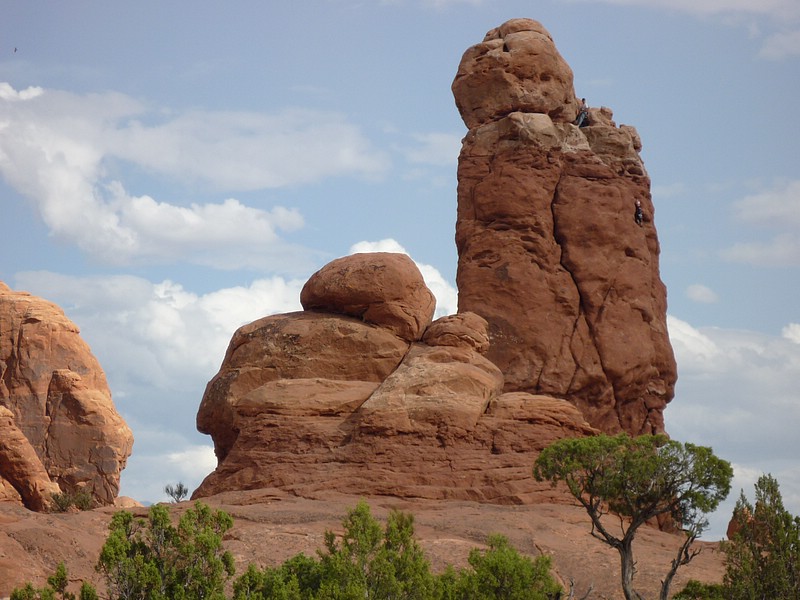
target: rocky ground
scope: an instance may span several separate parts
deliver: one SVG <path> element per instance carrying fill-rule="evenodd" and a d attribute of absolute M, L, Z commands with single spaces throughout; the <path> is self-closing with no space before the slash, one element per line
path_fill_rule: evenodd
<path fill-rule="evenodd" d="M 622 599 L 619 583 L 619 560 L 616 552 L 591 538 L 588 518 L 581 508 L 559 504 L 541 504 L 533 506 L 502 506 L 463 501 L 439 501 L 374 497 L 367 499 L 374 515 L 383 520 L 392 508 L 410 512 L 415 516 L 417 537 L 437 572 L 449 564 L 464 566 L 470 549 L 484 544 L 489 533 L 503 533 L 522 552 L 532 555 L 540 553 L 552 555 L 557 576 L 567 584 L 574 578 L 576 597 L 581 598 L 592 585 L 592 599 Z M 231 492 L 204 499 L 208 503 L 229 512 L 234 518 L 234 527 L 226 536 L 224 544 L 235 556 L 239 573 L 251 562 L 261 565 L 276 564 L 300 552 L 312 554 L 323 545 L 323 534 L 326 529 L 341 531 L 340 522 L 346 511 L 358 502 L 358 497 L 331 493 L 311 498 L 291 496 L 279 490 L 270 489 L 247 492 Z M 107 525 L 115 509 L 109 507 L 72 514 L 49 514 L 33 513 L 13 503 L 0 503 L 0 599 L 8 596 L 12 588 L 30 579 L 41 586 L 59 562 L 64 560 L 73 579 L 87 579 L 99 584 L 99 579 L 93 568 L 105 536 Z M 646 527 L 638 534 L 635 545 L 638 564 L 637 585 L 646 598 L 655 598 L 662 578 L 680 542 L 679 537 Z M 680 569 L 673 585 L 673 591 L 679 591 L 690 577 L 709 582 L 722 581 L 723 557 L 715 543 L 698 543 L 703 550 L 691 564 Z M 191 503 L 185 502 L 173 508 L 176 516 Z M 146 508 L 132 508 L 136 513 L 146 514 Z"/>

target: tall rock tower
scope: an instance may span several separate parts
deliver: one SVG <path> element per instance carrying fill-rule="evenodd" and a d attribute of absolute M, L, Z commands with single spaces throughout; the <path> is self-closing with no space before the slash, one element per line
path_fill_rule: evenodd
<path fill-rule="evenodd" d="M 489 322 L 490 348 L 486 356 L 504 372 L 506 392 L 519 391 L 563 397 L 574 403 L 593 426 L 607 432 L 651 433 L 664 431 L 663 410 L 673 395 L 677 370 L 666 327 L 666 290 L 659 276 L 659 245 L 653 217 L 649 178 L 640 157 L 641 142 L 634 127 L 614 125 L 610 109 L 589 109 L 588 122 L 579 128 L 573 124 L 581 104 L 574 92 L 572 71 L 558 52 L 549 33 L 538 21 L 516 18 L 487 33 L 483 41 L 465 51 L 452 87 L 458 109 L 468 129 L 459 158 L 457 228 L 459 311 L 477 312 Z M 634 218 L 635 202 L 640 201 L 644 217 L 640 224 Z"/>

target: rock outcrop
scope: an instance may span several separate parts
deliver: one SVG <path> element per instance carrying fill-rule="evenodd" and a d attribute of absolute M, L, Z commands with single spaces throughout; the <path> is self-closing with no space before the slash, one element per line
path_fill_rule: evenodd
<path fill-rule="evenodd" d="M 664 431 L 663 410 L 672 397 L 677 372 L 666 326 L 666 291 L 659 275 L 659 245 L 654 224 L 649 180 L 639 154 L 642 144 L 634 127 L 614 125 L 610 109 L 591 109 L 587 127 L 572 125 L 580 104 L 574 94 L 572 73 L 541 23 L 517 18 L 488 33 L 483 42 L 465 51 L 452 87 L 456 103 L 469 130 L 463 142 L 458 169 L 458 211 L 457 226 L 459 311 L 474 311 L 488 320 L 490 347 L 486 355 L 505 375 L 505 391 L 522 391 L 564 398 L 575 404 L 593 426 L 608 432 L 650 433 Z M 634 220 L 635 200 L 642 202 L 645 218 L 640 227 Z"/>
<path fill-rule="evenodd" d="M 130 430 L 115 409 L 103 370 L 79 334 L 79 330 L 56 305 L 26 293 L 13 291 L 0 281 L 0 500 L 16 500 L 33 510 L 46 510 L 53 493 L 60 492 L 71 494 L 81 491 L 89 493 L 98 505 L 112 504 L 118 493 L 120 474 L 131 452 L 133 440 Z"/>
<path fill-rule="evenodd" d="M 565 400 L 522 393 L 504 394 L 503 372 L 481 354 L 488 349 L 487 323 L 481 316 L 467 312 L 442 318 L 430 324 L 434 309 L 432 297 L 414 263 L 405 254 L 373 253 L 340 258 L 313 275 L 300 294 L 305 311 L 267 317 L 241 327 L 234 335 L 219 372 L 208 385 L 197 416 L 198 430 L 212 435 L 219 465 L 195 492 L 195 497 L 214 495 L 227 490 L 276 487 L 307 496 L 333 489 L 352 494 L 381 494 L 437 499 L 454 498 L 506 503 L 529 502 L 535 493 L 551 494 L 548 486 L 535 484 L 530 475 L 531 453 L 561 437 L 594 433 L 577 409 Z"/>
<path fill-rule="evenodd" d="M 658 247 L 646 173 L 638 152 L 642 145 L 633 127 L 616 127 L 609 109 L 591 109 L 588 128 L 572 125 L 578 109 L 570 71 L 544 28 L 534 21 L 519 19 L 506 23 L 464 54 L 452 90 L 468 128 L 459 161 L 457 226 L 459 313 L 431 322 L 435 303 L 414 263 L 406 255 L 379 253 L 353 255 L 333 261 L 311 277 L 301 293 L 302 312 L 266 317 L 237 330 L 219 372 L 208 385 L 197 416 L 198 430 L 212 435 L 219 464 L 195 493 L 196 498 L 226 491 L 274 487 L 307 496 L 333 489 L 343 493 L 507 503 L 540 502 L 554 496 L 550 486 L 534 483 L 529 470 L 537 452 L 558 438 L 624 430 L 634 434 L 663 431 L 662 411 L 673 395 L 675 365 L 666 330 L 666 293 L 658 273 Z M 634 201 L 642 201 L 648 217 L 641 225 L 634 221 Z"/>

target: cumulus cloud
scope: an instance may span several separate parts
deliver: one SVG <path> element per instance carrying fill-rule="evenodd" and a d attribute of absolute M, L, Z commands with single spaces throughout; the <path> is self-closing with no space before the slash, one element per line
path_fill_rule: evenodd
<path fill-rule="evenodd" d="M 800 323 L 790 323 L 782 329 L 782 336 L 787 339 L 795 343 L 800 344 Z"/>
<path fill-rule="evenodd" d="M 800 4 L 795 0 L 576 0 L 578 1 L 610 4 L 622 6 L 641 6 L 682 12 L 699 17 L 723 17 L 726 21 L 744 25 L 752 37 L 765 36 L 759 54 L 761 58 L 775 60 L 800 55 Z M 762 34 L 762 30 L 768 33 Z"/>
<path fill-rule="evenodd" d="M 800 179 L 781 183 L 757 194 L 747 196 L 733 205 L 734 218 L 742 223 L 774 232 L 772 238 L 762 241 L 740 242 L 724 250 L 721 255 L 730 261 L 769 266 L 800 266 L 800 240 L 797 235 L 800 225 Z"/>
<path fill-rule="evenodd" d="M 313 182 L 335 175 L 374 177 L 386 170 L 387 162 L 382 153 L 375 150 L 358 129 L 339 115 L 308 111 L 285 111 L 274 116 L 254 113 L 193 111 L 165 118 L 133 98 L 117 93 L 79 95 L 61 91 L 30 88 L 19 91 L 6 84 L 0 85 L 0 173 L 9 184 L 32 201 L 52 234 L 77 246 L 99 261 L 120 264 L 179 260 L 219 268 L 258 268 L 283 255 L 281 263 L 286 269 L 306 267 L 310 262 L 308 252 L 288 244 L 280 236 L 304 226 L 298 210 L 277 206 L 269 210 L 250 207 L 231 197 L 216 203 L 175 202 L 129 193 L 121 173 L 127 168 L 142 169 L 172 181 L 216 190 L 247 191 Z"/>
<path fill-rule="evenodd" d="M 762 58 L 771 59 L 781 59 L 800 55 L 800 30 L 784 31 L 772 34 L 767 37 L 759 53 Z"/>
<path fill-rule="evenodd" d="M 455 168 L 461 148 L 461 142 L 462 136 L 457 134 L 435 133 L 422 133 L 412 134 L 413 145 L 408 145 L 399 149 L 410 163 L 437 166 L 451 166 Z"/>
<path fill-rule="evenodd" d="M 697 15 L 711 15 L 740 13 L 744 14 L 768 16 L 777 19 L 794 19 L 800 17 L 800 8 L 794 0 L 581 0 L 589 2 L 598 2 L 628 6 L 639 6 L 670 9 Z"/>
<path fill-rule="evenodd" d="M 737 477 L 732 495 L 713 518 L 710 537 L 722 537 L 740 486 L 752 495 L 752 484 L 762 472 L 770 472 L 778 478 L 788 497 L 797 499 L 788 509 L 796 514 L 800 514 L 800 471 L 794 467 L 800 451 L 800 444 L 796 432 L 796 423 L 800 422 L 800 405 L 797 394 L 797 383 L 800 379 L 800 344 L 792 337 L 799 332 L 794 323 L 787 326 L 780 337 L 753 332 L 706 327 L 698 328 L 673 316 L 668 316 L 669 331 L 678 366 L 679 376 L 675 398 L 665 412 L 667 430 L 676 439 L 712 446 L 717 455 L 734 463 Z"/>
<path fill-rule="evenodd" d="M 304 281 L 288 280 L 278 276 L 256 280 L 248 285 L 225 288 L 203 294 L 188 291 L 181 284 L 168 280 L 153 282 L 130 275 L 82 277 L 73 277 L 42 271 L 19 273 L 16 278 L 16 288 L 30 291 L 59 304 L 79 326 L 113 382 L 119 387 L 112 392 L 125 396 L 127 387 L 140 385 L 143 380 L 161 389 L 183 389 L 191 382 L 206 382 L 219 366 L 233 332 L 243 324 L 270 314 L 300 310 L 299 293 Z"/>
<path fill-rule="evenodd" d="M 718 295 L 713 290 L 706 286 L 701 284 L 691 284 L 686 290 L 686 296 L 691 300 L 700 303 L 710 304 L 718 302 Z"/>
<path fill-rule="evenodd" d="M 792 180 L 781 183 L 760 193 L 747 196 L 733 204 L 734 217 L 744 223 L 775 228 L 790 228 L 794 229 L 800 227 L 800 180 Z"/>
<path fill-rule="evenodd" d="M 455 287 L 447 281 L 435 267 L 414 261 L 421 273 L 426 284 L 436 298 L 436 308 L 434 318 L 457 313 L 458 293 Z M 385 239 L 377 241 L 361 241 L 350 247 L 350 254 L 376 252 L 391 252 L 409 255 L 405 248 L 394 239 Z"/>

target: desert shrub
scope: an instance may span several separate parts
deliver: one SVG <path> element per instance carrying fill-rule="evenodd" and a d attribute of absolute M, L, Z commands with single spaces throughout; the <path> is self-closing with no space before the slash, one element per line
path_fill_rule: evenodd
<path fill-rule="evenodd" d="M 517 552 L 503 535 L 492 535 L 488 541 L 488 549 L 484 551 L 477 549 L 471 551 L 468 559 L 471 569 L 462 571 L 456 581 L 457 598 L 465 600 L 545 600 L 558 597 L 561 588 L 550 575 L 551 559 L 547 556 L 540 556 L 532 559 Z"/>
<path fill-rule="evenodd" d="M 690 580 L 683 589 L 673 597 L 673 600 L 725 600 L 724 589 L 723 585 L 719 584 L 713 584 L 703 583 L 696 580 Z"/>
<path fill-rule="evenodd" d="M 173 502 L 178 503 L 185 499 L 188 495 L 189 489 L 181 482 L 179 482 L 174 486 L 171 484 L 166 485 L 164 490 L 166 494 L 171 497 Z"/>
<path fill-rule="evenodd" d="M 101 551 L 97 569 L 104 575 L 111 600 L 157 600 L 222 599 L 225 584 L 235 572 L 231 553 L 222 550 L 222 536 L 232 525 L 232 517 L 223 511 L 213 511 L 205 504 L 199 502 L 183 514 L 176 527 L 171 524 L 168 507 L 161 505 L 151 506 L 147 519 L 136 518 L 128 511 L 117 512 L 112 518 L 109 535 Z"/>
<path fill-rule="evenodd" d="M 558 597 L 560 588 L 550 574 L 550 558 L 546 557 L 529 558 L 519 554 L 503 536 L 491 536 L 487 550 L 473 550 L 469 557 L 469 567 L 458 571 L 450 567 L 438 576 L 431 572 L 429 563 L 414 538 L 413 516 L 399 511 L 391 511 L 384 528 L 372 515 L 368 505 L 362 502 L 347 513 L 343 521 L 343 533 L 339 538 L 331 531 L 326 531 L 324 547 L 315 559 L 301 554 L 288 560 L 278 567 L 259 570 L 252 565 L 234 584 L 234 600 L 265 600 L 273 598 L 287 600 L 383 600 L 388 598 L 402 600 L 545 600 Z"/>
<path fill-rule="evenodd" d="M 10 596 L 10 600 L 76 600 L 76 595 L 66 590 L 69 582 L 67 570 L 63 562 L 58 565 L 55 573 L 48 578 L 46 587 L 37 589 L 33 587 L 32 583 L 28 583 L 22 588 L 14 589 Z M 77 597 L 78 600 L 99 600 L 99 597 L 94 587 L 84 581 Z"/>
<path fill-rule="evenodd" d="M 94 507 L 94 500 L 90 493 L 80 490 L 72 493 L 70 492 L 56 493 L 52 494 L 52 510 L 55 512 L 66 512 L 73 506 L 82 511 L 89 510 Z"/>

